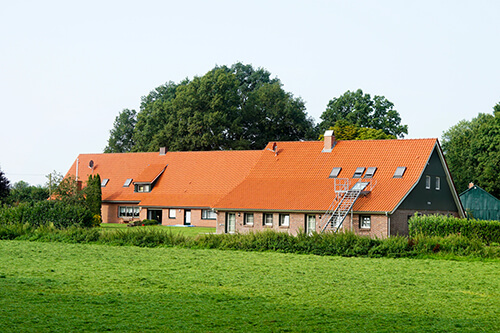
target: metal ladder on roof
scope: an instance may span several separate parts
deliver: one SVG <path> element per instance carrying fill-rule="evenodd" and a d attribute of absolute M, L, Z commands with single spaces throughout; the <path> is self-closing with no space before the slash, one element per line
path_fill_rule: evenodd
<path fill-rule="evenodd" d="M 322 233 L 329 229 L 336 233 L 342 225 L 345 219 L 362 192 L 370 192 L 376 183 L 373 182 L 361 181 L 357 181 L 351 189 L 349 179 L 335 179 L 335 188 L 336 196 L 328 210 L 323 216 L 320 223 L 322 226 Z"/>

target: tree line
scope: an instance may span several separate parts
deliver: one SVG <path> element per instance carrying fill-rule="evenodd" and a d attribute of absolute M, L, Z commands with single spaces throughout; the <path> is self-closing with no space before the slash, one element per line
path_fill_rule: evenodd
<path fill-rule="evenodd" d="M 408 133 L 407 125 L 402 125 L 400 115 L 394 108 L 394 104 L 381 95 L 372 97 L 361 90 L 346 93 L 330 101 L 318 124 L 307 114 L 304 100 L 284 90 L 280 79 L 272 76 L 270 72 L 262 68 L 255 69 L 252 65 L 237 63 L 230 66 L 217 66 L 202 76 L 175 83 L 170 81 L 158 87 L 142 98 L 139 112 L 125 108 L 116 118 L 104 152 L 109 153 L 157 151 L 161 147 L 166 147 L 171 151 L 250 149 L 263 149 L 269 141 L 279 141 L 315 140 L 327 129 L 336 127 L 339 139 L 384 139 L 402 137 Z"/>

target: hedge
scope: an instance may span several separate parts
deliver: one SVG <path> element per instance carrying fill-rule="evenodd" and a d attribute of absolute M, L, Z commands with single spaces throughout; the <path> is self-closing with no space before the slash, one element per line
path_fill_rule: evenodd
<path fill-rule="evenodd" d="M 414 216 L 409 221 L 409 230 L 410 238 L 420 234 L 428 236 L 439 236 L 444 237 L 449 235 L 458 234 L 470 238 L 476 238 L 489 244 L 490 242 L 500 243 L 500 221 L 471 220 L 437 215 L 430 216 Z"/>
<path fill-rule="evenodd" d="M 22 203 L 14 207 L 5 207 L 0 209 L 0 225 L 19 224 L 27 224 L 31 226 L 36 227 L 52 225 L 59 229 L 66 228 L 70 226 L 89 227 L 93 227 L 94 218 L 90 210 L 85 205 L 79 204 L 71 204 L 60 201 L 51 200 L 32 203 Z"/>

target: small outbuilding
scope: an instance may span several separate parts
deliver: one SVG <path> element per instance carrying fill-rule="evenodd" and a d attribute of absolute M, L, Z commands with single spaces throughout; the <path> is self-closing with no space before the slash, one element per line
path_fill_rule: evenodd
<path fill-rule="evenodd" d="M 500 200 L 495 197 L 478 186 L 472 183 L 471 183 L 468 189 L 460 194 L 459 197 L 468 217 L 483 220 L 500 220 Z"/>

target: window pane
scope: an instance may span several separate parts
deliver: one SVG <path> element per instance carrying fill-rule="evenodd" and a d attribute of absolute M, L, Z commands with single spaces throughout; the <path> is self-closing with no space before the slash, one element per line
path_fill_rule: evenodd
<path fill-rule="evenodd" d="M 124 183 L 123 187 L 129 187 L 132 181 L 132 179 L 126 179 L 125 183 Z"/>
<path fill-rule="evenodd" d="M 371 226 L 371 217 L 369 216 L 362 216 L 360 219 L 360 228 L 370 228 Z"/>
<path fill-rule="evenodd" d="M 340 167 L 334 167 L 331 172 L 329 176 L 329 178 L 337 178 L 342 168 Z"/>
<path fill-rule="evenodd" d="M 169 218 L 176 218 L 176 210 L 174 209 L 169 209 Z"/>
<path fill-rule="evenodd" d="M 245 213 L 245 221 L 244 221 L 246 225 L 253 225 L 254 221 L 254 214 L 252 213 Z"/>
<path fill-rule="evenodd" d="M 265 218 L 264 219 L 265 225 L 271 225 L 272 227 L 273 221 L 273 214 L 265 214 Z"/>
<path fill-rule="evenodd" d="M 363 175 L 365 168 L 363 167 L 358 167 L 355 172 L 353 176 L 353 178 L 361 178 L 362 174 Z"/>
<path fill-rule="evenodd" d="M 436 190 L 440 190 L 440 177 L 436 177 Z"/>
<path fill-rule="evenodd" d="M 430 189 L 431 187 L 431 178 L 430 176 L 426 176 L 426 189 Z"/>
<path fill-rule="evenodd" d="M 289 214 L 281 214 L 280 217 L 280 225 L 283 226 L 289 226 Z"/>
<path fill-rule="evenodd" d="M 405 173 L 406 167 L 397 167 L 397 168 L 394 174 L 393 178 L 402 178 L 403 174 Z"/>

